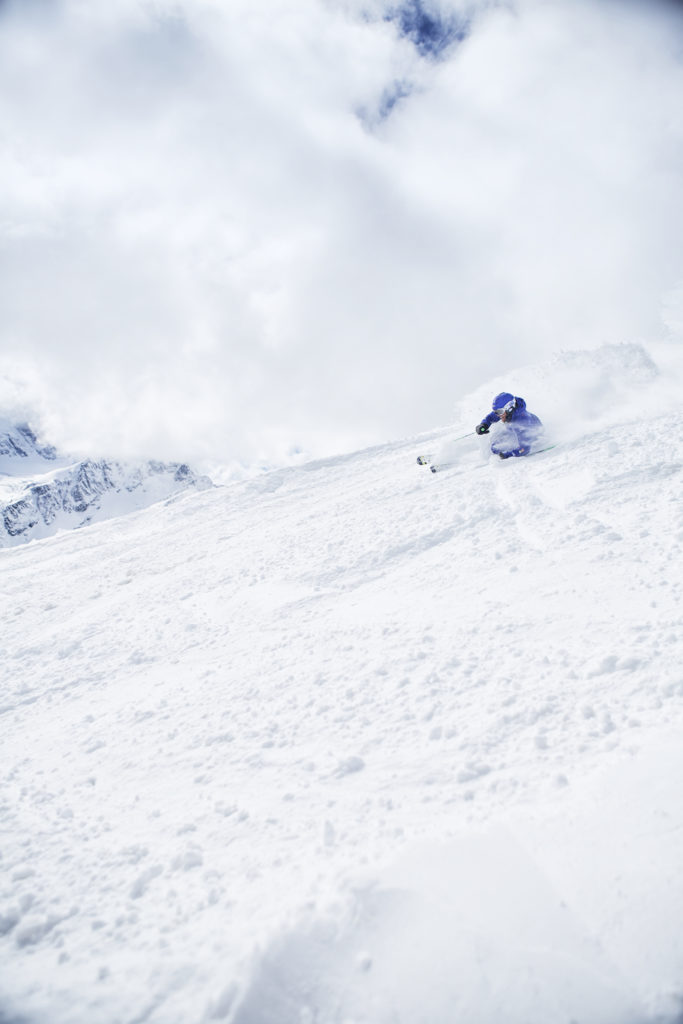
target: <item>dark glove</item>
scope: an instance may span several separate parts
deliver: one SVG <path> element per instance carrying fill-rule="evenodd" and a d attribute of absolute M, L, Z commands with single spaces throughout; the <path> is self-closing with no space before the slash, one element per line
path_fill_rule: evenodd
<path fill-rule="evenodd" d="M 489 433 L 489 425 L 483 422 L 478 424 L 475 429 L 477 434 L 481 435 Z"/>
<path fill-rule="evenodd" d="M 507 459 L 512 456 L 512 452 L 497 452 L 497 453 L 501 459 Z"/>

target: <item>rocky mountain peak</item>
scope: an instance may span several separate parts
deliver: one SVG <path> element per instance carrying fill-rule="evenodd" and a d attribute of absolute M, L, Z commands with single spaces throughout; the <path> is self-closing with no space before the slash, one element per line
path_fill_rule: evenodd
<path fill-rule="evenodd" d="M 76 460 L 60 455 L 55 447 L 41 442 L 29 423 L 14 424 L 0 417 L 0 548 L 52 535 L 60 529 L 78 528 L 96 521 L 138 510 L 187 489 L 205 489 L 213 485 L 208 477 L 196 474 L 186 463 L 166 463 L 154 460 L 135 462 L 88 458 Z"/>

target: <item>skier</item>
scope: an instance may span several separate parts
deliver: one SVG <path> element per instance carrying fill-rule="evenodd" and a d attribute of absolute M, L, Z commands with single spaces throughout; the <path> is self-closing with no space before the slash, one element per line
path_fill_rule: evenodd
<path fill-rule="evenodd" d="M 502 459 L 530 455 L 532 446 L 543 429 L 542 423 L 538 417 L 527 411 L 524 399 L 504 392 L 499 394 L 493 399 L 492 410 L 475 428 L 478 435 L 487 434 L 491 425 L 499 421 L 504 425 L 504 429 L 496 432 L 491 445 L 491 451 Z"/>

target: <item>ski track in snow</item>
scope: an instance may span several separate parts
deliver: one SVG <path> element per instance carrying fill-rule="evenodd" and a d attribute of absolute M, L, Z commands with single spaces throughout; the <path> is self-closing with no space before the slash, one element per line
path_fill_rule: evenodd
<path fill-rule="evenodd" d="M 353 889 L 359 872 L 378 872 L 416 841 L 450 841 L 512 813 L 548 805 L 556 815 L 594 772 L 630 762 L 656 730 L 682 726 L 683 684 L 681 641 L 682 426 L 669 420 L 616 427 L 528 460 L 492 461 L 481 472 L 433 474 L 415 465 L 420 443 L 402 442 L 179 498 L 121 519 L 0 553 L 2 573 L 0 956 L 0 993 L 9 1014 L 36 1024 L 229 1020 L 252 969 L 252 950 L 264 950 L 280 928 L 293 928 L 302 907 L 323 909 Z M 235 1020 L 270 1021 L 258 1004 Z M 652 449 L 659 429 L 668 437 L 667 449 Z"/>

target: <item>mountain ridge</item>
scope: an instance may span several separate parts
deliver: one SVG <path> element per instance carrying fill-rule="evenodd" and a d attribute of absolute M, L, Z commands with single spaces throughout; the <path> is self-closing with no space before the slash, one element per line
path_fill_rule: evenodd
<path fill-rule="evenodd" d="M 28 423 L 12 424 L 0 418 L 0 548 L 53 535 L 58 529 L 78 529 L 93 522 L 134 511 L 188 489 L 204 489 L 213 485 L 209 477 L 197 474 L 185 463 L 167 463 L 155 460 L 125 462 L 112 459 L 87 458 L 75 460 L 60 455 L 54 446 L 41 443 Z"/>

